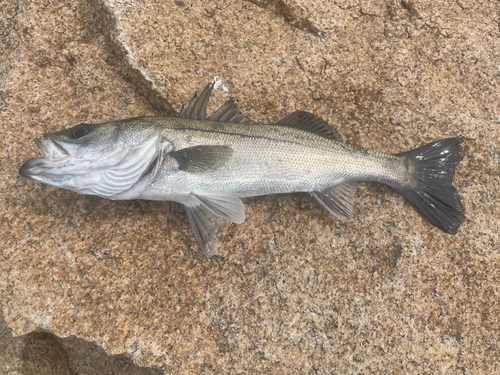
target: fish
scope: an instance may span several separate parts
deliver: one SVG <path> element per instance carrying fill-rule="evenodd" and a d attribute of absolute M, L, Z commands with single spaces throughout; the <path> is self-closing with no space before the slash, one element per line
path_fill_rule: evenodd
<path fill-rule="evenodd" d="M 400 154 L 389 154 L 356 146 L 345 142 L 335 128 L 319 117 L 305 111 L 297 111 L 272 124 L 253 123 L 239 111 L 233 99 L 229 100 L 211 116 L 207 117 L 207 105 L 213 89 L 213 83 L 209 83 L 199 97 L 196 93 L 176 117 L 138 117 L 95 124 L 82 123 L 70 128 L 46 135 L 35 141 L 44 155 L 25 162 L 19 170 L 21 176 L 75 192 L 115 200 L 140 199 L 158 201 L 174 201 L 184 205 L 195 236 L 205 256 L 209 258 L 215 255 L 223 241 L 226 226 L 231 222 L 239 224 L 245 222 L 245 209 L 241 199 L 246 197 L 299 192 L 307 192 L 331 213 L 341 220 L 352 220 L 352 207 L 358 181 L 373 181 L 391 186 L 412 203 L 429 222 L 446 233 L 456 234 L 464 219 L 464 211 L 458 191 L 452 184 L 456 168 L 464 156 L 461 137 L 442 139 Z"/>

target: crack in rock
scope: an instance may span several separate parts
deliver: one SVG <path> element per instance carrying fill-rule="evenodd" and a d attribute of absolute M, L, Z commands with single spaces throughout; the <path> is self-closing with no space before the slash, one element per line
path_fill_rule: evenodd
<path fill-rule="evenodd" d="M 127 79 L 133 83 L 138 87 L 140 94 L 144 95 L 153 106 L 163 114 L 167 115 L 171 115 L 175 112 L 168 100 L 161 92 L 155 81 L 148 72 L 148 67 L 141 66 L 136 59 L 133 49 L 127 43 L 124 34 L 126 31 L 120 23 L 119 19 L 115 13 L 115 7 L 120 6 L 111 0 L 89 0 L 94 5 L 91 7 L 93 14 L 89 15 L 90 22 L 88 26 L 93 32 L 104 36 L 107 47 L 117 58 L 120 73 Z M 270 9 L 273 13 L 283 16 L 287 22 L 293 27 L 307 32 L 317 36 L 321 36 L 321 31 L 313 23 L 309 18 L 310 15 L 307 10 L 297 4 L 293 5 L 289 4 L 284 0 L 246 0 L 264 9 Z"/>
<path fill-rule="evenodd" d="M 117 56 L 119 64 L 120 71 L 124 76 L 138 87 L 140 94 L 144 95 L 153 106 L 165 115 L 169 114 L 172 115 L 174 111 L 167 99 L 163 96 L 151 77 L 147 73 L 144 69 L 139 66 L 130 47 L 126 44 L 121 36 L 122 31 L 119 22 L 112 9 L 114 2 L 109 2 L 102 0 L 90 0 L 93 5 L 91 8 L 93 12 L 89 17 L 91 21 L 90 28 L 105 37 L 107 46 L 113 54 Z"/>
<path fill-rule="evenodd" d="M 293 5 L 284 0 L 246 0 L 264 9 L 270 9 L 274 13 L 283 16 L 288 23 L 293 27 L 313 34 L 318 37 L 321 32 L 313 23 L 309 18 L 309 14 L 304 8 L 297 4 Z"/>

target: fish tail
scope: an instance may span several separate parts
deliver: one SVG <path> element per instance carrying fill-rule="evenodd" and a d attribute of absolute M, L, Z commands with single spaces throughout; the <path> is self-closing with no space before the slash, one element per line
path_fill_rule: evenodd
<path fill-rule="evenodd" d="M 464 219 L 464 210 L 458 193 L 452 182 L 456 167 L 464 157 L 464 151 L 461 138 L 448 138 L 431 143 L 398 155 L 407 158 L 409 176 L 406 182 L 394 187 L 404 195 L 422 214 L 428 220 L 443 231 L 452 234 L 456 234 Z"/>

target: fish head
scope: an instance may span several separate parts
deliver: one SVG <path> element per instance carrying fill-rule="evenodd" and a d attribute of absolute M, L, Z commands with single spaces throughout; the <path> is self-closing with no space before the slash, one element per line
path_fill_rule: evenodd
<path fill-rule="evenodd" d="M 161 156 L 160 133 L 152 126 L 139 127 L 129 122 L 117 121 L 100 124 L 80 124 L 72 128 L 45 135 L 44 137 L 34 141 L 45 156 L 28 160 L 21 168 L 19 172 L 23 176 L 58 187 L 68 189 L 81 194 L 95 195 L 111 199 L 120 199 L 119 195 L 131 190 L 136 190 L 150 181 L 157 170 Z"/>

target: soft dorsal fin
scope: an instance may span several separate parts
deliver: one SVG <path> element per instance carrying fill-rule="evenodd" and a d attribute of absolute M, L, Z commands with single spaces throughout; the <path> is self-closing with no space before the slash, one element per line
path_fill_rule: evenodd
<path fill-rule="evenodd" d="M 178 116 L 179 117 L 200 120 L 205 120 L 221 122 L 238 123 L 251 123 L 238 109 L 232 98 L 220 107 L 210 118 L 206 119 L 206 113 L 207 105 L 215 83 L 209 83 L 205 88 L 200 96 L 198 97 L 196 92 L 186 108 L 183 106 Z"/>
<path fill-rule="evenodd" d="M 341 136 L 332 126 L 322 119 L 308 112 L 302 111 L 297 111 L 293 113 L 280 120 L 275 124 L 279 125 L 283 125 L 297 129 L 317 134 L 329 139 L 331 139 L 340 142 L 344 142 Z"/>

